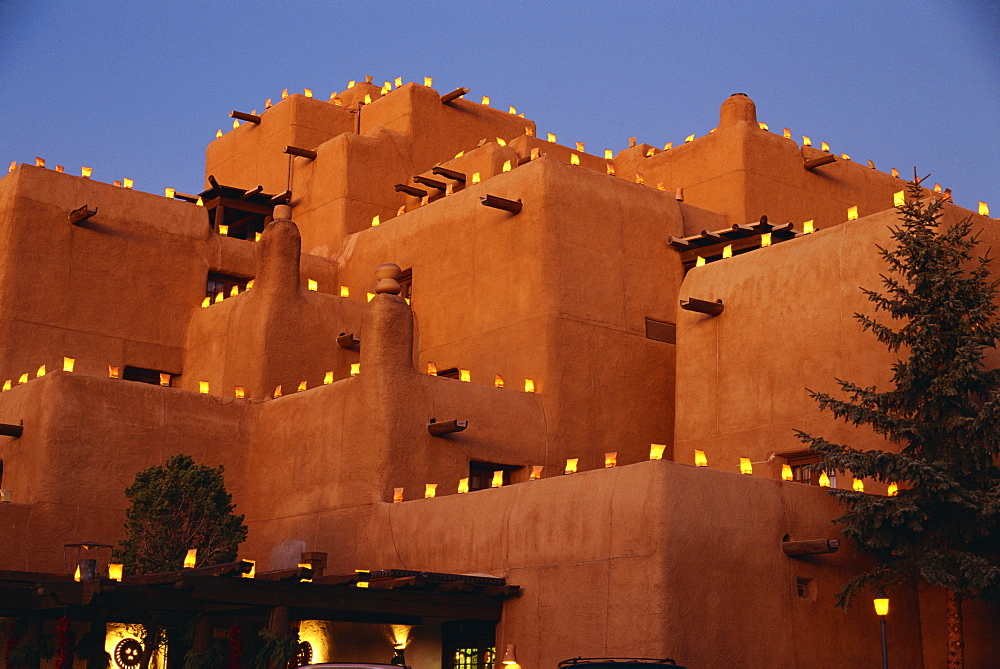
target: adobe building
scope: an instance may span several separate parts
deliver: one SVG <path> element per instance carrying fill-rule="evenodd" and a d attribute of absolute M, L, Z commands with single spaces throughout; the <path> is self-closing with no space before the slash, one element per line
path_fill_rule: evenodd
<path fill-rule="evenodd" d="M 561 144 L 526 118 L 423 85 L 359 82 L 327 101 L 295 94 L 256 114 L 208 145 L 204 193 L 154 195 L 39 166 L 17 164 L 0 182 L 0 409 L 3 500 L 0 506 L 0 616 L 46 615 L 40 634 L 68 610 L 79 633 L 105 622 L 114 653 L 115 607 L 89 618 L 87 602 L 110 601 L 139 586 L 151 602 L 166 588 L 219 603 L 202 627 L 218 637 L 244 613 L 274 623 L 274 609 L 311 644 L 313 661 L 389 661 L 399 628 L 413 669 L 483 669 L 509 651 L 523 669 L 550 669 L 575 656 L 668 657 L 687 667 L 877 667 L 881 656 L 877 617 L 863 598 L 845 613 L 833 605 L 841 585 L 868 565 L 830 522 L 840 511 L 809 471 L 795 428 L 861 447 L 882 446 L 872 436 L 820 413 L 805 389 L 835 390 L 835 377 L 866 384 L 887 382 L 891 358 L 852 318 L 870 308 L 858 286 L 879 286 L 876 244 L 887 244 L 901 178 L 767 129 L 744 94 L 725 99 L 714 132 L 664 149 L 636 143 L 612 157 Z M 126 488 L 137 472 L 180 452 L 225 469 L 227 484 L 250 529 L 240 557 L 256 560 L 255 601 L 223 574 L 112 582 L 100 550 L 94 581 L 72 582 L 75 542 L 115 544 L 122 538 Z M 889 652 L 893 667 L 942 667 L 945 655 L 943 594 L 924 588 L 890 592 Z M 995 612 L 972 600 L 964 609 L 968 667 L 995 666 L 1000 628 Z M 996 221 L 948 203 L 946 221 L 972 216 L 987 245 L 1000 246 Z M 833 472 L 832 486 L 853 486 L 849 473 Z M 864 480 L 865 492 L 885 495 L 885 484 Z M 302 563 L 310 566 L 313 583 L 298 583 Z"/>

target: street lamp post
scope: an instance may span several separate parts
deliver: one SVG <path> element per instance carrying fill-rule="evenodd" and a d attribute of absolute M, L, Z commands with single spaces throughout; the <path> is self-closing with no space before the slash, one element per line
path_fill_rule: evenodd
<path fill-rule="evenodd" d="M 886 619 L 889 608 L 889 598 L 881 587 L 877 592 L 873 601 L 876 613 L 880 621 L 882 660 L 882 669 L 888 669 L 888 657 L 887 642 Z"/>

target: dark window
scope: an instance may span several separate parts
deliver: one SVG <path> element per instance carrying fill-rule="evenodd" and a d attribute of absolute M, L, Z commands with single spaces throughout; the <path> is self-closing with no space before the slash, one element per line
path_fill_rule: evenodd
<path fill-rule="evenodd" d="M 400 296 L 407 299 L 412 299 L 412 269 L 407 269 L 402 271 L 399 281 L 401 288 Z"/>
<path fill-rule="evenodd" d="M 800 578 L 796 578 L 796 587 L 797 597 L 808 599 L 813 599 L 813 590 L 812 579 L 808 578 Z"/>
<path fill-rule="evenodd" d="M 791 468 L 793 481 L 811 485 L 819 485 L 819 479 L 821 470 L 813 467 L 820 462 L 821 458 L 818 454 L 807 452 L 796 453 L 788 454 L 783 456 Z M 830 480 L 830 488 L 837 488 L 837 472 L 833 469 L 829 469 L 825 471 Z"/>
<path fill-rule="evenodd" d="M 156 370 L 127 366 L 125 366 L 122 378 L 125 380 L 132 381 L 154 385 L 163 385 L 170 386 L 172 379 L 172 375 Z"/>
<path fill-rule="evenodd" d="M 460 372 L 458 368 L 450 368 L 446 369 L 437 371 L 437 376 L 440 377 L 459 379 L 460 377 Z"/>
<path fill-rule="evenodd" d="M 521 468 L 520 466 L 478 461 L 471 461 L 469 469 L 469 490 L 471 491 L 491 488 L 494 477 L 496 472 L 502 471 L 502 481 L 504 486 L 511 484 L 511 473 Z"/>
<path fill-rule="evenodd" d="M 235 286 L 240 293 L 244 292 L 250 279 L 211 272 L 207 275 L 206 288 L 206 296 L 214 300 L 220 292 L 224 294 L 224 297 L 230 297 Z"/>
<path fill-rule="evenodd" d="M 676 325 L 672 323 L 654 320 L 646 317 L 645 324 L 646 338 L 672 344 L 676 344 Z"/>
<path fill-rule="evenodd" d="M 495 623 L 475 621 L 449 621 L 442 624 L 442 664 L 444 669 L 492 669 L 495 662 Z"/>

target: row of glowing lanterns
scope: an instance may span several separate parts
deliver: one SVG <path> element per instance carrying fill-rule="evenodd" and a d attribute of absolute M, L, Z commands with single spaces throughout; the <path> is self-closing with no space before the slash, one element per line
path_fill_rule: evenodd
<path fill-rule="evenodd" d="M 650 444 L 649 460 L 662 460 L 666 444 Z M 753 466 L 749 457 L 739 457 L 739 469 L 741 474 L 753 475 Z M 707 455 L 704 450 L 694 449 L 694 465 L 700 467 L 708 467 Z M 566 460 L 563 473 L 567 475 L 577 473 L 580 458 L 570 458 Z M 495 470 L 491 480 L 491 488 L 503 488 L 505 470 Z M 604 453 L 604 469 L 617 467 L 617 452 Z M 532 465 L 529 474 L 529 481 L 542 479 L 544 465 Z M 794 481 L 794 476 L 791 464 L 782 464 L 781 479 L 785 481 Z M 433 498 L 437 496 L 438 483 L 426 483 L 423 498 Z M 459 479 L 457 490 L 458 494 L 470 492 L 469 477 Z M 818 480 L 818 486 L 830 488 L 831 482 L 826 471 L 821 471 Z M 404 487 L 397 487 L 393 493 L 393 503 L 404 502 Z M 856 492 L 864 492 L 864 481 L 855 477 L 851 488 Z M 887 496 L 896 496 L 898 492 L 898 484 L 890 483 L 887 488 Z"/>
<path fill-rule="evenodd" d="M 231 287 L 227 295 L 226 291 L 218 291 L 214 297 L 210 296 L 206 296 L 201 303 L 201 308 L 208 308 L 211 304 L 222 302 L 228 297 L 234 297 L 241 293 L 240 285 L 236 284 Z M 317 292 L 319 289 L 318 281 L 311 279 L 307 279 L 306 287 L 310 291 Z M 339 296 L 343 298 L 349 298 L 351 294 L 349 287 L 345 286 L 339 286 Z M 246 292 L 252 288 L 255 281 L 251 278 L 241 292 Z M 377 294 L 370 292 L 366 292 L 366 299 L 369 303 Z M 407 304 L 410 304 L 410 298 L 404 298 Z"/>
<path fill-rule="evenodd" d="M 76 359 L 64 356 L 62 368 L 64 372 L 74 372 Z M 108 365 L 108 377 L 114 379 L 121 379 L 122 366 Z M 171 373 L 159 373 L 159 386 L 169 387 L 171 383 Z M 524 379 L 523 388 L 524 392 L 531 393 L 536 392 L 534 379 Z M 472 382 L 471 371 L 466 369 L 460 369 L 458 379 L 463 382 Z M 335 376 L 333 371 L 326 371 L 321 385 L 328 385 L 334 382 Z M 210 383 L 206 381 L 199 381 L 199 394 L 210 394 Z M 234 390 L 236 399 L 246 399 L 245 387 L 236 386 Z M 350 377 L 358 376 L 360 372 L 360 363 L 350 363 Z M 501 375 L 496 374 L 494 380 L 494 386 L 498 388 L 505 388 L 505 381 Z M 431 376 L 437 376 L 437 369 L 435 363 L 427 362 L 427 374 Z M 35 379 L 47 375 L 47 366 L 43 364 L 36 370 Z M 23 384 L 29 382 L 30 372 L 24 372 L 18 379 L 18 384 Z M 277 398 L 283 396 L 283 385 L 277 385 L 272 397 Z M 296 387 L 296 392 L 301 392 L 308 389 L 308 381 L 302 381 Z M 2 391 L 10 390 L 13 384 L 11 379 L 6 379 L 2 386 Z"/>
<path fill-rule="evenodd" d="M 110 563 L 108 566 L 108 576 L 110 580 L 121 581 L 123 576 L 123 564 L 117 563 Z M 197 548 L 192 548 L 187 551 L 184 560 L 183 569 L 192 569 L 196 566 L 197 560 Z M 240 575 L 245 578 L 255 578 L 255 560 L 242 559 L 241 561 L 249 564 L 249 570 Z M 74 580 L 79 582 L 81 579 L 81 569 L 77 565 L 74 575 Z M 298 567 L 309 567 L 312 565 L 306 564 L 299 564 Z"/>

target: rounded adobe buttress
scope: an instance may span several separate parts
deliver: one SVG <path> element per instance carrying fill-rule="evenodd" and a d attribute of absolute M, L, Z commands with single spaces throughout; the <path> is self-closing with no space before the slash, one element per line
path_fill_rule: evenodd
<path fill-rule="evenodd" d="M 735 93 L 725 100 L 721 106 L 719 128 L 729 127 L 741 122 L 748 122 L 755 126 L 757 125 L 756 109 L 755 104 L 745 93 Z"/>

